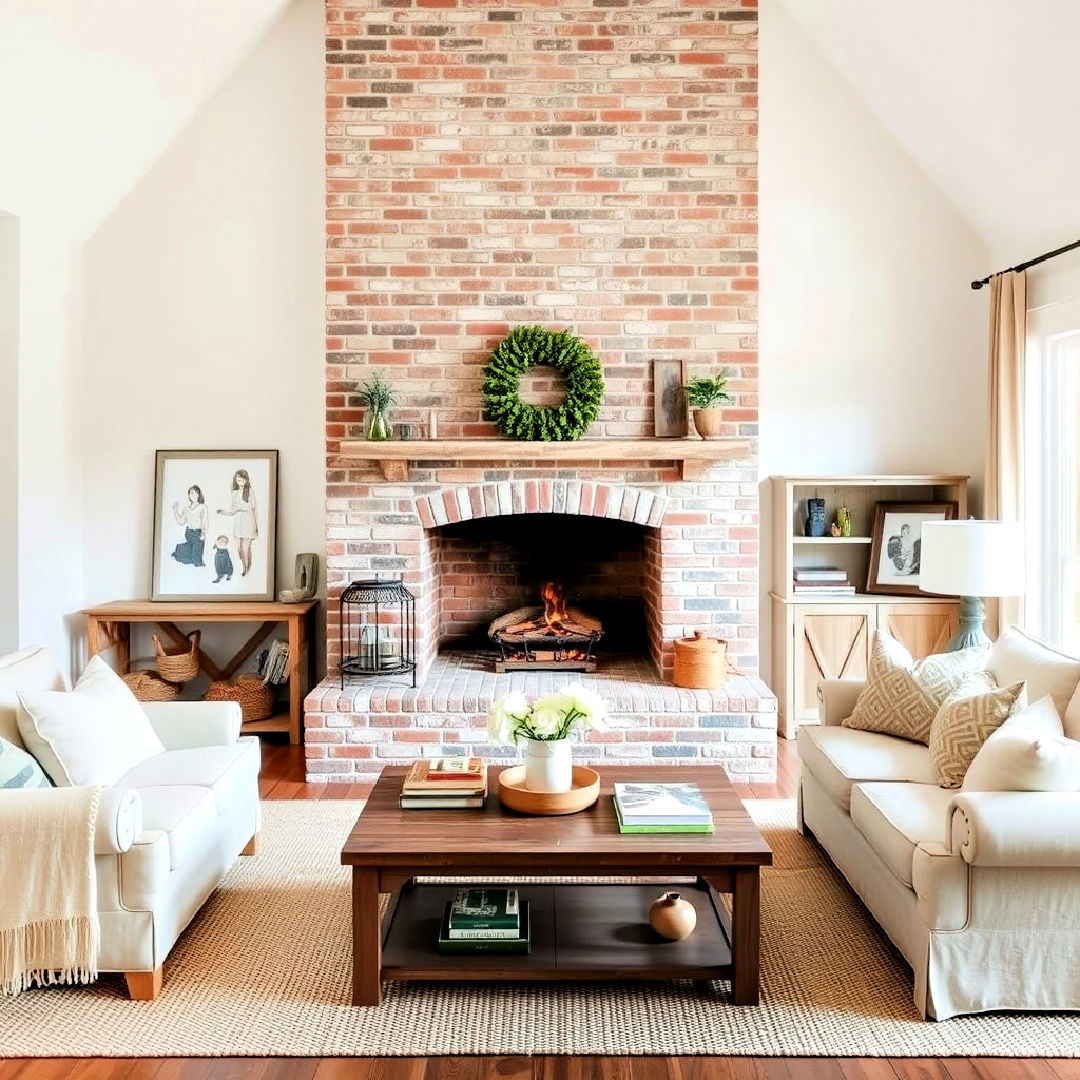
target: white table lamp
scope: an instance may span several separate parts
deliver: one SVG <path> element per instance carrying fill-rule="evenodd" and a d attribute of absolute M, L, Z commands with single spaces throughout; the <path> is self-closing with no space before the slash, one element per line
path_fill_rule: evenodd
<path fill-rule="evenodd" d="M 983 629 L 985 612 L 982 597 L 1019 596 L 1024 590 L 1024 554 L 1023 529 L 1018 523 L 972 520 L 923 523 L 921 542 L 920 588 L 923 592 L 961 596 L 962 602 L 959 629 L 947 647 L 950 652 L 989 641 Z"/>

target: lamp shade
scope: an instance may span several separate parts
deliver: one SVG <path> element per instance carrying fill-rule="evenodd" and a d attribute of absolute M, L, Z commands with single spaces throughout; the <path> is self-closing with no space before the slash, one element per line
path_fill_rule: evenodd
<path fill-rule="evenodd" d="M 1018 524 L 996 521 L 965 520 L 961 521 L 927 522 L 922 525 L 920 587 L 923 592 L 978 597 L 998 597 L 1019 595 L 1024 589 L 1024 548 L 1022 527 Z"/>

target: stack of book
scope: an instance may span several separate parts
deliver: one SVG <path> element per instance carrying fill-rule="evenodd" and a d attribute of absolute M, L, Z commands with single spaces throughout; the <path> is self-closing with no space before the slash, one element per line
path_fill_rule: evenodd
<path fill-rule="evenodd" d="M 697 785 L 690 783 L 618 783 L 614 783 L 614 801 L 620 833 L 713 833 L 713 819 L 709 806 Z"/>
<path fill-rule="evenodd" d="M 440 953 L 530 953 L 530 940 L 529 902 L 520 900 L 517 889 L 502 887 L 473 887 L 458 890 L 454 899 L 446 902 L 438 944 Z"/>
<path fill-rule="evenodd" d="M 850 582 L 847 570 L 834 567 L 813 567 L 811 568 L 795 568 L 794 573 L 794 594 L 802 596 L 823 596 L 854 595 L 857 588 Z"/>
<path fill-rule="evenodd" d="M 269 648 L 260 653 L 258 673 L 268 684 L 280 684 L 288 680 L 289 670 L 289 647 L 286 642 L 275 639 Z"/>
<path fill-rule="evenodd" d="M 487 770 L 481 757 L 419 759 L 412 764 L 403 782 L 399 805 L 403 809 L 433 810 L 438 809 L 481 809 L 485 807 L 487 795 Z"/>

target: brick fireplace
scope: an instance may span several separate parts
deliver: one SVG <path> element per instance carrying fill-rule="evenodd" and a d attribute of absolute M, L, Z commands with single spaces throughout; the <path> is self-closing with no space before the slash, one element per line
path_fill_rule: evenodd
<path fill-rule="evenodd" d="M 756 10 L 746 0 L 327 0 L 327 480 L 328 678 L 307 700 L 307 775 L 322 781 L 352 781 L 422 752 L 459 753 L 484 744 L 483 715 L 491 698 L 517 685 L 556 686 L 561 673 L 494 674 L 475 648 L 490 618 L 525 602 L 560 558 L 573 595 L 619 630 L 593 679 L 612 705 L 616 724 L 580 753 L 601 760 L 721 760 L 733 777 L 765 779 L 775 770 L 775 705 L 757 677 L 758 499 L 754 452 L 757 414 L 756 291 Z M 527 323 L 569 327 L 591 344 L 605 367 L 606 402 L 577 459 L 527 461 L 505 442 L 486 460 L 466 460 L 432 446 L 389 479 L 354 445 L 362 424 L 357 385 L 376 368 L 387 374 L 401 397 L 393 419 L 419 437 L 431 408 L 445 440 L 496 436 L 483 417 L 478 384 L 485 357 L 510 328 Z M 749 450 L 684 480 L 680 467 L 643 441 L 640 456 L 605 459 L 603 441 L 652 438 L 652 358 L 683 358 L 692 374 L 728 369 L 735 401 L 726 414 L 727 434 L 745 439 Z M 336 595 L 353 578 L 401 577 L 417 599 L 419 685 L 377 679 L 340 688 Z M 686 691 L 671 686 L 672 640 L 697 628 L 726 637 L 739 671 L 720 692 Z M 553 390 L 540 374 L 526 389 L 539 402 Z"/>

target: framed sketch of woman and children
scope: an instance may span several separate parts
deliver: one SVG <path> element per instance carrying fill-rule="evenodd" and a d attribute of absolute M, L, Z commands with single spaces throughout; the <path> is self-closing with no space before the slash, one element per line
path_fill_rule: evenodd
<path fill-rule="evenodd" d="M 275 549 L 278 451 L 274 450 L 248 451 L 158 450 L 156 460 L 152 600 L 273 600 L 275 593 Z"/>

